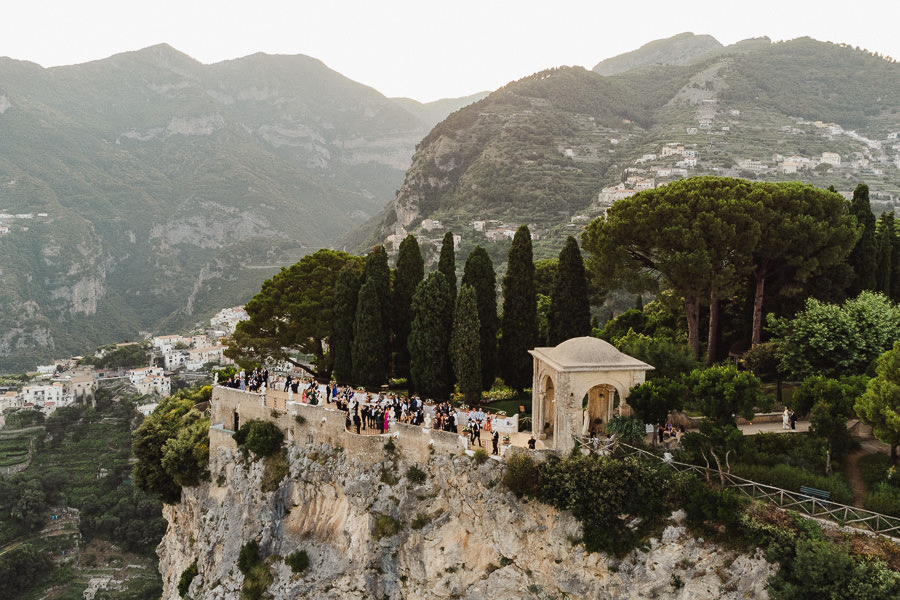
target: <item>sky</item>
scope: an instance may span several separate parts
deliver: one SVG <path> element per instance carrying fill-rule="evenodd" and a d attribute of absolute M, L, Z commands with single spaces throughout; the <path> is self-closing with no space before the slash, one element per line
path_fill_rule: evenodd
<path fill-rule="evenodd" d="M 0 20 L 0 56 L 35 62 L 45 67 L 83 63 L 165 42 L 199 61 L 208 64 L 261 52 L 272 54 L 303 54 L 322 60 L 329 68 L 392 97 L 409 97 L 424 102 L 492 90 L 543 69 L 565 65 L 578 65 L 590 69 L 601 60 L 635 49 L 648 42 L 687 31 L 711 35 L 726 45 L 751 37 L 768 36 L 774 41 L 805 37 L 857 46 L 900 60 L 900 0 L 757 0 L 753 3 L 716 0 L 630 0 L 452 0 L 249 0 L 29 0 L 19 3 Z"/>

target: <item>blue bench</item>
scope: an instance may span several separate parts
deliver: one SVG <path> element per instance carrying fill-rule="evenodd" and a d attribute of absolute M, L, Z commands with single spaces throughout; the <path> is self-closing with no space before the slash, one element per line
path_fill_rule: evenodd
<path fill-rule="evenodd" d="M 806 486 L 800 486 L 800 493 L 804 495 L 817 498 L 823 500 L 828 500 L 831 494 L 829 491 L 813 488 Z"/>

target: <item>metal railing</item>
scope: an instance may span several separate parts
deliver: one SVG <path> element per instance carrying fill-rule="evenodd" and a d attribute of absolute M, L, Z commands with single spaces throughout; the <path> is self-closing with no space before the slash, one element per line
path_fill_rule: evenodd
<path fill-rule="evenodd" d="M 627 453 L 645 456 L 662 462 L 678 471 L 685 471 L 694 473 L 709 480 L 713 476 L 726 487 L 751 498 L 771 503 L 785 509 L 789 509 L 814 518 L 829 520 L 841 526 L 848 526 L 900 541 L 900 518 L 885 515 L 859 508 L 821 499 L 801 493 L 751 481 L 717 469 L 680 462 L 662 457 L 642 449 L 612 440 L 610 444 L 594 446 L 591 438 L 574 437 L 583 448 L 596 453 L 608 453 L 616 447 L 624 448 Z"/>

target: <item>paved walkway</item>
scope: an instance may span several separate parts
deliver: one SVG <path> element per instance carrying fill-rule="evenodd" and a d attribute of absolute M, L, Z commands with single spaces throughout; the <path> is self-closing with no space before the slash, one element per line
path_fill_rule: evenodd
<path fill-rule="evenodd" d="M 751 423 L 737 426 L 745 435 L 753 435 L 761 433 L 777 433 L 790 434 L 806 432 L 809 430 L 809 422 L 805 420 L 798 420 L 795 424 L 795 429 L 791 430 L 785 430 L 781 421 L 775 422 Z M 646 438 L 646 442 L 652 445 L 653 441 L 655 434 L 647 434 Z M 672 440 L 667 440 L 662 444 L 667 447 L 673 446 Z M 688 429 L 687 432 L 696 431 L 696 429 Z"/>

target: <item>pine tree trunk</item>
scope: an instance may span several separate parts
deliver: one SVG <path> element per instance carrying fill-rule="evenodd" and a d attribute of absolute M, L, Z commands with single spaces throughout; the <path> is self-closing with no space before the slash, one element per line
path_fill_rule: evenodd
<path fill-rule="evenodd" d="M 832 476 L 831 453 L 830 445 L 826 450 L 826 463 L 825 472 L 826 476 Z"/>
<path fill-rule="evenodd" d="M 758 345 L 761 341 L 762 317 L 765 280 L 766 278 L 764 274 L 757 273 L 754 300 L 754 304 L 752 324 L 751 347 Z"/>
<path fill-rule="evenodd" d="M 694 356 L 695 360 L 699 360 L 700 356 L 699 321 L 699 298 L 695 297 L 685 297 L 684 301 L 688 331 L 688 340 Z"/>
<path fill-rule="evenodd" d="M 718 325 L 719 321 L 719 301 L 715 291 L 711 291 L 710 296 L 710 312 L 708 332 L 707 366 L 711 366 L 716 362 L 717 350 Z"/>

